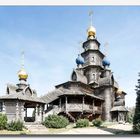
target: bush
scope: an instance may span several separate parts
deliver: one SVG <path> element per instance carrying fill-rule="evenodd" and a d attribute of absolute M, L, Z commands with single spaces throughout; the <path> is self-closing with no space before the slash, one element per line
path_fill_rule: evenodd
<path fill-rule="evenodd" d="M 46 127 L 51 128 L 64 128 L 69 124 L 69 120 L 65 117 L 56 115 L 48 115 L 50 116 L 46 117 L 44 122 L 43 123 Z"/>
<path fill-rule="evenodd" d="M 76 126 L 77 127 L 81 127 L 79 128 L 84 127 L 88 127 L 89 125 L 89 120 L 87 119 L 79 119 L 78 121 L 77 119 Z"/>
<path fill-rule="evenodd" d="M 92 122 L 93 126 L 97 126 L 97 127 L 101 126 L 103 122 L 102 121 L 102 120 L 98 118 L 98 119 L 93 120 Z"/>
<path fill-rule="evenodd" d="M 138 124 L 133 125 L 133 130 L 134 134 L 140 134 L 140 123 L 136 123 Z"/>
<path fill-rule="evenodd" d="M 6 129 L 7 121 L 7 116 L 4 114 L 0 113 L 0 130 Z"/>
<path fill-rule="evenodd" d="M 19 119 L 18 121 L 11 121 L 11 122 L 7 124 L 7 130 L 14 131 L 22 131 L 24 127 L 23 122 L 22 123 Z"/>

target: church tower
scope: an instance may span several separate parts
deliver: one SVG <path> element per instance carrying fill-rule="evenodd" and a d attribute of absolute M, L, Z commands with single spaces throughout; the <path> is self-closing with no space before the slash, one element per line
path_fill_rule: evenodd
<path fill-rule="evenodd" d="M 81 54 L 81 57 L 80 54 L 76 61 L 78 67 L 77 69 L 83 72 L 82 74 L 86 77 L 87 81 L 87 83 L 93 90 L 93 94 L 97 95 L 95 96 L 100 96 L 104 98 L 104 102 L 102 108 L 103 110 L 102 119 L 106 121 L 111 121 L 111 111 L 110 113 L 113 103 L 113 87 L 114 81 L 111 70 L 109 69 L 110 63 L 107 59 L 107 55 L 106 57 L 100 50 L 100 44 L 96 37 L 96 30 L 94 26 L 92 24 L 92 13 L 90 14 L 91 20 L 91 22 L 89 27 L 87 31 L 87 39 L 83 44 L 83 46 L 82 46 L 84 50 Z M 84 61 L 82 59 L 83 57 Z M 77 61 L 78 60 L 80 61 Z"/>
<path fill-rule="evenodd" d="M 83 50 L 83 52 L 78 54 L 78 58 L 77 56 L 76 61 L 77 66 L 75 70 L 74 68 L 71 75 L 71 80 L 61 84 L 57 85 L 55 90 L 49 93 L 42 97 L 49 106 L 53 106 L 54 105 L 55 107 L 52 107 L 52 110 L 48 109 L 46 111 L 48 116 L 50 110 L 51 111 L 57 106 L 61 111 L 62 112 L 57 111 L 61 115 L 67 116 L 70 120 L 75 122 L 77 119 L 82 118 L 86 118 L 90 120 L 91 121 L 97 118 L 101 118 L 103 121 L 112 122 L 110 121 L 126 120 L 124 119 L 126 111 L 126 110 L 124 106 L 125 105 L 124 98 L 125 94 L 122 93 L 124 92 L 118 92 L 119 96 L 118 98 L 116 93 L 119 87 L 118 88 L 118 84 L 114 79 L 113 74 L 109 68 L 110 64 L 110 63 L 107 58 L 107 55 L 102 53 L 100 49 L 100 44 L 96 37 L 96 30 L 92 23 L 92 13 L 90 13 L 90 25 L 87 31 L 87 40 L 82 44 Z M 118 117 L 121 116 L 124 115 L 124 117 Z M 61 110 L 63 107 L 65 109 Z M 121 93 L 122 97 L 120 95 Z"/>
<path fill-rule="evenodd" d="M 97 86 L 98 86 L 98 81 L 100 77 L 101 72 L 103 69 L 102 60 L 103 62 L 104 55 L 100 50 L 100 44 L 97 39 L 96 36 L 96 30 L 94 26 L 92 24 L 92 14 L 90 15 L 91 17 L 91 22 L 90 26 L 87 31 L 87 42 L 86 40 L 83 44 L 84 52 L 81 53 L 81 55 L 84 59 L 83 70 L 84 68 L 84 73 L 87 78 L 87 84 L 91 85 L 93 88 Z"/>

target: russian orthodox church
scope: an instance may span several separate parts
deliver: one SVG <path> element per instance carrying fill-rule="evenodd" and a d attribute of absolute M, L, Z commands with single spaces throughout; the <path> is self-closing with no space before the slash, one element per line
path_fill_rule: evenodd
<path fill-rule="evenodd" d="M 6 114 L 8 121 L 8 122 L 16 120 L 19 120 L 23 122 L 30 122 L 41 123 L 43 120 L 43 115 L 45 102 L 37 96 L 36 90 L 32 89 L 28 83 L 27 82 L 28 75 L 24 68 L 24 66 L 22 66 L 20 70 L 18 72 L 19 83 L 15 85 L 13 84 L 7 84 L 6 93 L 6 95 L 2 96 L 0 96 L 0 112 Z M 34 113 L 33 114 L 33 115 L 29 117 L 27 114 L 27 110 L 30 108 L 32 108 Z"/>
<path fill-rule="evenodd" d="M 100 44 L 96 37 L 96 31 L 95 27 L 91 24 L 87 31 L 87 40 L 83 43 L 82 48 L 83 46 L 83 51 L 76 59 L 77 68 L 74 69 L 71 75 L 71 80 L 61 84 L 57 85 L 55 90 L 43 96 L 42 98 L 46 103 L 45 112 L 45 116 L 47 116 L 54 113 L 59 115 L 63 115 L 69 118 L 69 120 L 74 122 L 80 118 L 86 118 L 90 120 L 90 121 L 97 118 L 101 118 L 102 120 L 112 122 L 110 121 L 125 122 L 126 118 L 127 109 L 125 107 L 125 97 L 126 93 L 119 88 L 118 84 L 114 78 L 113 74 L 110 68 L 110 62 L 107 57 L 100 50 Z"/>
<path fill-rule="evenodd" d="M 76 57 L 76 62 L 77 66 L 72 72 L 70 80 L 64 83 L 55 86 L 55 90 L 46 94 L 39 98 L 35 90 L 33 90 L 27 82 L 28 75 L 23 66 L 18 73 L 19 79 L 19 83 L 15 85 L 11 84 L 7 85 L 6 95 L 0 97 L 0 112 L 7 114 L 8 121 L 15 120 L 19 119 L 24 122 L 32 122 L 41 123 L 44 119 L 44 118 L 50 114 L 55 114 L 62 115 L 68 118 L 71 122 L 75 122 L 78 118 L 86 118 L 91 121 L 97 118 L 101 118 L 102 120 L 110 122 L 114 121 L 118 122 L 122 122 L 126 121 L 127 110 L 125 107 L 125 97 L 126 93 L 119 88 L 118 84 L 114 78 L 114 76 L 110 68 L 110 62 L 107 57 L 101 52 L 100 47 L 100 43 L 96 37 L 96 28 L 91 24 L 87 31 L 87 40 L 82 44 L 83 52 Z M 27 108 L 33 108 L 34 112 L 32 117 L 27 116 Z"/>

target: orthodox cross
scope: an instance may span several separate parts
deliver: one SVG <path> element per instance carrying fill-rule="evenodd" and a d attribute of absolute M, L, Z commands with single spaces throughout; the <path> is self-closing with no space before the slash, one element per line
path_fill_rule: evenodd
<path fill-rule="evenodd" d="M 21 67 L 23 70 L 24 66 L 24 51 L 22 49 L 21 56 Z"/>
<path fill-rule="evenodd" d="M 78 44 L 79 44 L 78 47 L 78 53 L 81 54 L 82 50 L 81 52 L 81 47 L 83 42 L 81 41 L 79 41 Z"/>
<path fill-rule="evenodd" d="M 93 16 L 93 11 L 89 11 L 90 22 L 90 26 L 92 26 Z"/>
<path fill-rule="evenodd" d="M 108 55 L 108 51 L 109 43 L 107 41 L 104 45 L 104 53 L 106 57 Z"/>

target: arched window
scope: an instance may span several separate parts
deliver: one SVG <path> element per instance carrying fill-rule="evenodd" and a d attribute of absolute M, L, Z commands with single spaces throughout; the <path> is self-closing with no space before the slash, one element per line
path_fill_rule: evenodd
<path fill-rule="evenodd" d="M 9 94 L 9 88 L 7 86 L 7 94 Z"/>
<path fill-rule="evenodd" d="M 77 81 L 77 77 L 75 72 L 73 72 L 72 77 L 72 81 Z"/>
<path fill-rule="evenodd" d="M 96 74 L 94 73 L 93 73 L 93 80 L 94 82 L 96 78 Z"/>
<path fill-rule="evenodd" d="M 92 58 L 92 62 L 94 62 L 95 61 L 93 56 Z"/>

